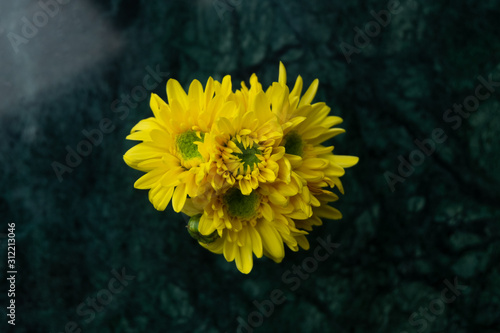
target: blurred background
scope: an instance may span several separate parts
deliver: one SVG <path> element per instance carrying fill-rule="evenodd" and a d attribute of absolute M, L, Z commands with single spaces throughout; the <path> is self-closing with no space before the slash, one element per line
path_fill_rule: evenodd
<path fill-rule="evenodd" d="M 70 0 L 0 1 L 0 250 L 0 332 L 341 332 L 500 332 L 500 208 L 500 114 L 500 1 L 302 1 L 198 0 L 194 1 Z M 346 192 L 335 205 L 345 215 L 341 221 L 326 221 L 310 235 L 311 251 L 288 252 L 280 265 L 266 259 L 257 260 L 250 275 L 242 275 L 233 264 L 201 248 L 186 232 L 184 219 L 169 207 L 163 213 L 154 210 L 145 191 L 134 190 L 133 184 L 141 173 L 126 166 L 121 157 L 135 143 L 124 140 L 135 122 L 150 116 L 149 96 L 152 91 L 166 100 L 165 83 L 175 77 L 186 89 L 194 78 L 205 84 L 209 76 L 219 79 L 230 73 L 235 88 L 255 72 L 265 87 L 277 80 L 279 60 L 287 66 L 289 85 L 301 74 L 307 86 L 317 77 L 321 81 L 315 101 L 325 101 L 343 121 L 347 132 L 331 140 L 337 154 L 360 156 L 360 164 L 348 170 L 343 180 Z M 7 239 L 8 223 L 16 223 L 16 326 L 8 325 Z M 311 265 L 314 248 L 322 245 L 317 238 L 340 244 L 325 260 Z M 305 267 L 310 273 L 295 273 L 297 266 Z"/>

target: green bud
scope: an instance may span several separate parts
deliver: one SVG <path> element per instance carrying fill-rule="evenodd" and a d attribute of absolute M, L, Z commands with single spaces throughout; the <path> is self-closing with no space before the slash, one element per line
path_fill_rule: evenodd
<path fill-rule="evenodd" d="M 199 232 L 198 227 L 201 216 L 201 214 L 193 216 L 189 219 L 187 226 L 186 226 L 189 233 L 193 238 L 202 243 L 203 243 L 207 244 L 212 243 L 219 238 L 217 231 L 215 231 L 209 235 L 203 235 Z"/>

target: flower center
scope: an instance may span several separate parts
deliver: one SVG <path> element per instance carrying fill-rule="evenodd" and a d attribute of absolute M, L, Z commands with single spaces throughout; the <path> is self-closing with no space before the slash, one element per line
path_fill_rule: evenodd
<path fill-rule="evenodd" d="M 254 190 L 248 195 L 243 195 L 240 190 L 236 188 L 231 188 L 233 189 L 228 190 L 224 196 L 224 203 L 227 207 L 228 214 L 233 217 L 245 219 L 249 219 L 255 216 L 259 202 L 259 196 Z"/>
<path fill-rule="evenodd" d="M 289 133 L 284 137 L 285 143 L 284 145 L 286 153 L 301 156 L 303 152 L 304 143 L 301 137 L 297 132 L 294 131 Z"/>
<path fill-rule="evenodd" d="M 176 141 L 178 149 L 181 155 L 184 160 L 189 160 L 193 158 L 200 158 L 202 157 L 195 142 L 203 142 L 204 137 L 204 133 L 200 133 L 192 130 L 180 134 L 176 136 Z"/>
<path fill-rule="evenodd" d="M 238 140 L 232 140 L 235 144 L 242 153 L 235 153 L 233 154 L 241 160 L 246 170 L 248 165 L 252 171 L 257 163 L 258 164 L 260 161 L 257 155 L 261 155 L 261 151 L 257 148 L 259 147 L 253 145 L 253 141 L 249 139 L 249 144 L 245 146 L 243 139 L 240 143 Z"/>

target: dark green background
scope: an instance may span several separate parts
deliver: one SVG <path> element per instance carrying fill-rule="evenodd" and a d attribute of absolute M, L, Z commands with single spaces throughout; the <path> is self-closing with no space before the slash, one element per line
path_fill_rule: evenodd
<path fill-rule="evenodd" d="M 275 288 L 283 291 L 286 299 L 254 332 L 500 332 L 500 247 L 499 208 L 500 190 L 499 87 L 455 131 L 443 118 L 445 111 L 474 93 L 480 75 L 500 82 L 500 1 L 402 1 L 401 11 L 347 62 L 340 47 L 342 41 L 354 46 L 355 30 L 374 20 L 369 12 L 387 9 L 388 1 L 216 1 L 223 13 L 217 11 L 212 0 L 186 1 L 74 1 L 68 3 L 16 52 L 8 37 L 11 32 L 21 35 L 24 15 L 30 20 L 40 8 L 36 1 L 1 2 L 0 9 L 0 160 L 2 166 L 0 196 L 1 233 L 7 233 L 7 223 L 16 223 L 17 251 L 16 332 L 63 332 L 67 322 L 74 321 L 83 332 L 237 332 L 238 317 L 246 318 Z M 360 156 L 360 162 L 342 178 L 347 192 L 335 205 L 345 214 L 342 221 L 327 221 L 310 235 L 312 249 L 317 246 L 316 237 L 329 237 L 341 246 L 293 291 L 281 275 L 310 256 L 312 251 L 288 252 L 280 265 L 266 259 L 257 260 L 250 275 L 239 274 L 234 264 L 201 248 L 186 232 L 184 219 L 169 208 L 157 213 L 147 199 L 147 192 L 133 189 L 133 182 L 142 174 L 127 167 L 121 157 L 133 144 L 124 138 L 136 122 L 152 115 L 146 97 L 123 118 L 112 110 L 112 103 L 141 84 L 149 66 L 168 73 L 186 88 L 192 80 L 232 75 L 235 88 L 255 72 L 266 86 L 277 79 L 280 59 L 287 65 L 289 84 L 302 75 L 307 86 L 315 77 L 321 80 L 316 101 L 325 101 L 336 115 L 343 117 L 346 133 L 332 140 L 336 153 Z M 59 183 L 51 164 L 55 161 L 65 164 L 66 146 L 74 148 L 85 138 L 81 131 L 96 129 L 103 118 L 112 119 L 115 129 Z M 407 158 L 416 147 L 413 141 L 429 138 L 435 128 L 442 128 L 448 139 L 391 192 L 384 176 L 386 172 L 398 173 L 399 155 Z M 76 312 L 78 305 L 108 286 L 114 268 L 136 277 L 90 322 Z M 468 287 L 439 314 L 426 319 L 418 313 L 440 298 L 446 282 L 455 280 Z M 6 251 L 3 238 L 0 262 L 0 331 L 8 332 L 5 313 L 7 304 Z M 166 76 L 153 92 L 165 98 Z M 408 320 L 415 311 L 417 324 Z"/>

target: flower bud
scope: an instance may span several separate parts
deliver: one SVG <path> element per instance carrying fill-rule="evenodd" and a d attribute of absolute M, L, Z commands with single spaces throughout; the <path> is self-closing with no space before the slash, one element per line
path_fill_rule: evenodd
<path fill-rule="evenodd" d="M 219 238 L 217 231 L 215 231 L 209 235 L 203 235 L 199 232 L 198 228 L 200 217 L 201 219 L 201 214 L 199 214 L 191 217 L 186 227 L 190 235 L 199 242 L 207 244 L 212 243 L 218 238 Z"/>

